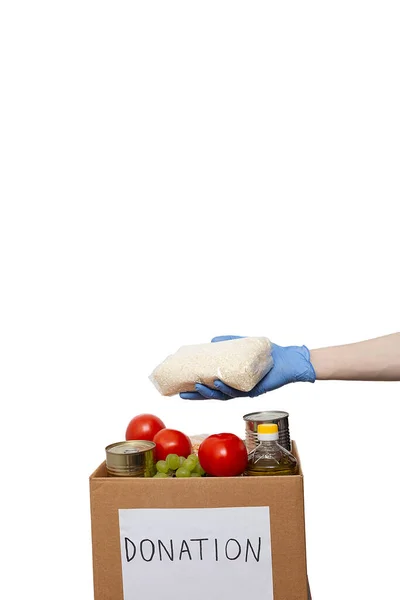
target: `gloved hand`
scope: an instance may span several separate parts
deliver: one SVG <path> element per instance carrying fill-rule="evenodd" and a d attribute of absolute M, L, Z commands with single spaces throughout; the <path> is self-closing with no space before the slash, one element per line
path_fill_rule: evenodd
<path fill-rule="evenodd" d="M 219 380 L 214 380 L 215 390 L 208 387 L 202 384 L 195 384 L 196 392 L 185 392 L 180 394 L 181 398 L 193 400 L 211 399 L 226 400 L 235 397 L 255 397 L 283 386 L 289 383 L 300 381 L 314 383 L 316 376 L 314 369 L 310 361 L 310 352 L 306 346 L 296 346 L 282 347 L 272 343 L 272 356 L 274 360 L 274 365 L 267 375 L 249 392 L 243 392 L 230 387 Z M 212 339 L 212 343 L 235 339 L 242 336 L 220 336 Z"/>

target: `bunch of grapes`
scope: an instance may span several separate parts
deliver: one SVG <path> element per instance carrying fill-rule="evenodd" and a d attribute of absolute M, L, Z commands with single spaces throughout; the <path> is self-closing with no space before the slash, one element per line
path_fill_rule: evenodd
<path fill-rule="evenodd" d="M 187 458 L 179 456 L 176 454 L 169 454 L 166 458 L 166 460 L 159 460 L 156 464 L 157 473 L 153 476 L 156 478 L 176 477 L 178 478 L 199 477 L 203 476 L 205 473 L 200 464 L 197 454 L 190 454 Z"/>

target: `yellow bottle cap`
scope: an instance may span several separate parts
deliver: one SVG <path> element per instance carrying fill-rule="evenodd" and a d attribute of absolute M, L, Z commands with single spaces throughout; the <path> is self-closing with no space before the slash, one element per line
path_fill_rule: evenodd
<path fill-rule="evenodd" d="M 278 428 L 277 424 L 262 424 L 258 425 L 257 430 L 258 434 L 271 434 L 278 433 Z"/>

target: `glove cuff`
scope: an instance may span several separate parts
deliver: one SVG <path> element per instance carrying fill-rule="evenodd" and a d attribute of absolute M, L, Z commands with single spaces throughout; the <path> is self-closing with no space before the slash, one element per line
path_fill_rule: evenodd
<path fill-rule="evenodd" d="M 300 347 L 299 346 L 298 350 L 302 356 L 306 360 L 302 361 L 301 368 L 296 376 L 295 381 L 300 382 L 307 382 L 314 383 L 316 379 L 316 374 L 313 366 L 310 359 L 310 352 L 308 348 L 304 345 Z"/>

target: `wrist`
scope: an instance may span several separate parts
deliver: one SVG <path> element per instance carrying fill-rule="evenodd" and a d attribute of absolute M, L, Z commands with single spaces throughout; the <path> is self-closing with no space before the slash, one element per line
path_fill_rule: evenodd
<path fill-rule="evenodd" d="M 298 362 L 297 369 L 297 373 L 295 379 L 296 382 L 309 382 L 314 383 L 317 377 L 316 373 L 311 357 L 311 353 L 307 346 L 304 345 L 297 348 L 297 350 L 302 359 Z"/>
<path fill-rule="evenodd" d="M 321 380 L 328 380 L 332 378 L 331 368 L 330 365 L 330 361 L 326 359 L 324 349 L 314 349 L 310 351 L 310 362 L 312 365 L 316 375 L 316 379 Z"/>

